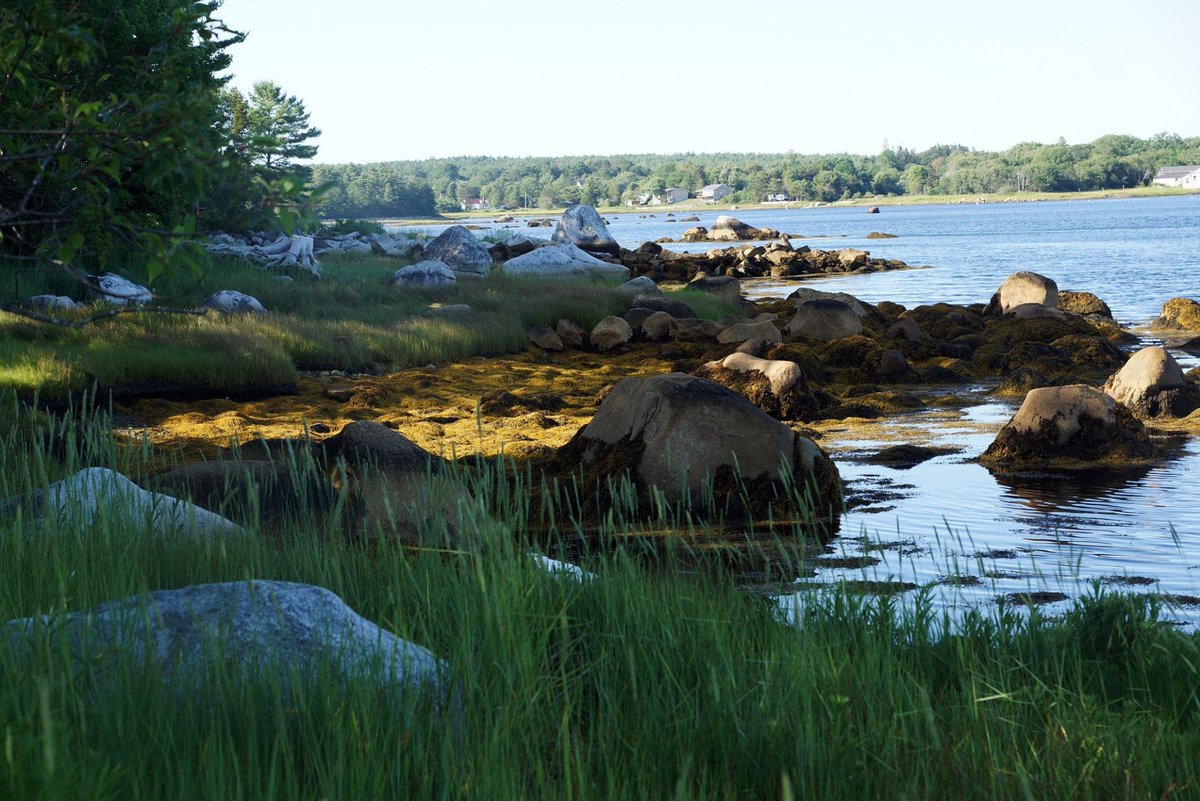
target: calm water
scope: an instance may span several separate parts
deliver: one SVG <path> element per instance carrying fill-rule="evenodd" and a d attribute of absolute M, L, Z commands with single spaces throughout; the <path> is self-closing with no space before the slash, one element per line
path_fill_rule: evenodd
<path fill-rule="evenodd" d="M 1000 594 L 1052 589 L 1077 598 L 1096 580 L 1114 588 L 1200 596 L 1200 508 L 1194 476 L 1200 475 L 1200 441 L 1191 439 L 1181 457 L 1141 471 L 998 477 L 973 462 L 1015 410 L 1016 404 L 998 400 L 976 387 L 977 404 L 958 414 L 924 412 L 889 421 L 875 440 L 834 431 L 821 443 L 834 457 L 852 493 L 883 493 L 883 498 L 846 514 L 836 548 L 842 555 L 880 560 L 865 567 L 818 569 L 818 582 L 846 579 L 901 580 L 929 586 L 942 605 L 952 610 L 993 603 Z M 941 206 L 883 207 L 880 214 L 867 214 L 862 207 L 732 212 L 751 225 L 819 238 L 805 243 L 818 248 L 856 247 L 932 269 L 812 280 L 804 283 L 823 289 L 848 292 L 868 302 L 893 301 L 909 306 L 944 301 L 959 303 L 985 302 L 1008 274 L 1025 268 L 1054 278 L 1061 289 L 1092 291 L 1108 303 L 1121 323 L 1139 329 L 1159 313 L 1162 303 L 1173 296 L 1200 298 L 1200 196 L 1117 200 Z M 610 232 L 627 248 L 661 237 L 678 237 L 686 227 L 711 224 L 717 214 L 699 211 L 700 222 L 671 223 L 660 206 L 652 218 L 631 214 L 610 216 Z M 903 471 L 871 465 L 857 459 L 898 435 L 903 440 L 953 446 L 962 450 Z M 1180 606 L 1171 615 L 1191 625 L 1200 625 L 1200 606 Z M 948 576 L 973 577 L 974 586 L 937 584 Z M 866 240 L 871 230 L 896 234 L 896 240 Z M 690 244 L 669 247 L 700 252 L 709 246 Z M 549 228 L 514 231 L 548 237 Z M 1176 354 L 1186 366 L 1197 360 Z"/>

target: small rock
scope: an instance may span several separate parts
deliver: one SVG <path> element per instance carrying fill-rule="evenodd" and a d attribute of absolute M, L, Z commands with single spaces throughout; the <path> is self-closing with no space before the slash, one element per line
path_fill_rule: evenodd
<path fill-rule="evenodd" d="M 555 351 L 562 351 L 564 347 L 564 342 L 554 329 L 542 324 L 533 324 L 525 326 L 525 335 L 530 342 L 544 350 Z"/>
<path fill-rule="evenodd" d="M 212 310 L 222 313 L 243 313 L 264 314 L 268 312 L 257 299 L 253 297 L 234 290 L 221 290 L 212 294 L 201 304 L 201 308 Z"/>
<path fill-rule="evenodd" d="M 633 334 L 632 328 L 624 319 L 610 315 L 606 317 L 597 324 L 590 333 L 589 340 L 593 348 L 602 352 L 609 351 L 629 342 Z"/>
<path fill-rule="evenodd" d="M 437 260 L 424 260 L 412 265 L 401 268 L 394 273 L 389 281 L 390 286 L 407 286 L 424 287 L 445 286 L 457 283 L 456 275 L 453 269 L 444 262 Z"/>

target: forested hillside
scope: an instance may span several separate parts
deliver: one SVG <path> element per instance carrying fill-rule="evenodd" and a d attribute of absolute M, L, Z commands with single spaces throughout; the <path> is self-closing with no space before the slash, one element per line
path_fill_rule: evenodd
<path fill-rule="evenodd" d="M 493 208 L 558 207 L 580 202 L 599 206 L 622 204 L 677 186 L 694 194 L 707 184 L 724 183 L 735 190 L 731 203 L 762 202 L 768 195 L 786 193 L 795 200 L 828 202 L 871 195 L 1048 192 L 1126 188 L 1147 184 L 1161 165 L 1200 163 L 1200 137 L 1185 138 L 1172 134 L 1160 134 L 1147 139 L 1114 134 L 1080 145 L 1021 143 L 1001 152 L 976 151 L 960 145 L 940 145 L 918 152 L 903 147 L 887 148 L 877 155 L 717 154 L 638 155 L 537 158 L 464 157 L 355 165 L 315 165 L 314 179 L 332 184 L 325 201 L 324 215 L 338 217 L 406 216 L 461 209 L 462 202 L 482 197 Z"/>

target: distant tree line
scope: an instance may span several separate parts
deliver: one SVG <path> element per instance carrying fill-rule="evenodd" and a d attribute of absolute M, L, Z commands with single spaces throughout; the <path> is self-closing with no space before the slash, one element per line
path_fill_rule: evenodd
<path fill-rule="evenodd" d="M 596 157 L 520 158 L 468 157 L 366 164 L 314 165 L 314 182 L 329 183 L 321 213 L 335 217 L 409 216 L 460 209 L 462 204 L 479 197 L 493 208 L 560 207 L 573 203 L 614 206 L 677 187 L 694 194 L 707 184 L 726 184 L 734 190 L 731 202 L 759 202 L 771 195 L 785 194 L 798 201 L 825 202 L 876 195 L 1059 192 L 1126 188 L 1149 184 L 1159 166 L 1200 163 L 1200 139 L 1164 133 L 1146 139 L 1114 134 L 1080 145 L 1021 143 L 1001 152 L 976 151 L 960 145 L 938 145 L 919 152 L 903 147 L 886 147 L 878 155 L 718 154 L 635 155 Z"/>

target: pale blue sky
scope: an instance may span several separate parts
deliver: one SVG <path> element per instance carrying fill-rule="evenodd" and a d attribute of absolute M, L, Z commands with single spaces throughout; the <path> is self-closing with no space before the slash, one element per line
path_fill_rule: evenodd
<path fill-rule="evenodd" d="M 302 99 L 321 135 L 318 162 L 362 162 L 465 155 L 538 155 L 705 152 L 877 153 L 885 141 L 919 150 L 942 142 L 995 151 L 1023 141 L 1083 143 L 1106 133 L 1200 135 L 1200 0 L 1006 0 L 997 3 L 966 0 L 741 0 L 577 2 L 573 0 L 337 0 L 226 0 L 217 16 L 249 38 L 232 50 L 234 85 L 246 90 L 256 80 L 271 79 Z"/>

